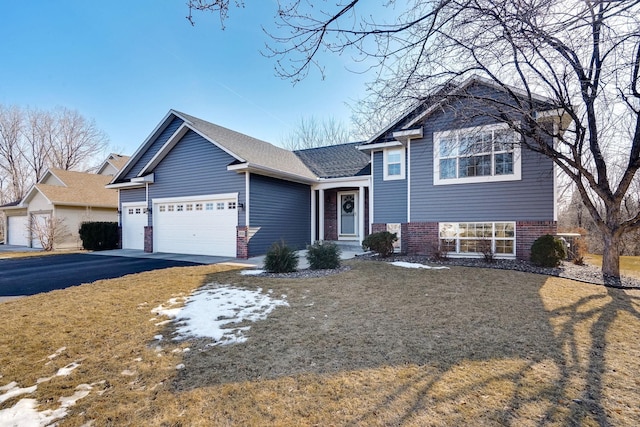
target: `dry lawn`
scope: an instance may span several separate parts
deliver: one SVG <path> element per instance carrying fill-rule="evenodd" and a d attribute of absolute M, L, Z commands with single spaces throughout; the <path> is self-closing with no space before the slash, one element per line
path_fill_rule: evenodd
<path fill-rule="evenodd" d="M 39 410 L 59 407 L 58 397 L 72 395 L 80 383 L 92 384 L 91 393 L 72 407 L 59 426 L 80 426 L 92 421 L 95 426 L 149 425 L 164 426 L 259 425 L 387 425 L 441 426 L 462 425 L 489 426 L 640 425 L 640 291 L 626 291 L 518 272 L 465 268 L 446 270 L 410 270 L 375 262 L 351 261 L 352 271 L 319 279 L 278 279 L 242 276 L 228 266 L 177 268 L 139 274 L 34 296 L 2 304 L 3 324 L 0 339 L 0 386 L 15 381 L 25 388 L 74 361 L 81 365 L 69 375 L 41 383 L 33 396 L 40 402 Z M 155 335 L 171 336 L 172 325 L 151 321 L 151 309 L 173 297 L 183 295 L 208 282 L 271 290 L 275 296 L 285 294 L 290 307 L 279 307 L 265 320 L 251 325 L 247 343 L 223 347 L 207 347 L 204 341 L 179 342 L 154 340 Z M 0 403 L 0 410 L 14 406 L 21 396 Z M 67 348 L 54 358 L 47 358 L 63 347 Z"/>
<path fill-rule="evenodd" d="M 640 279 L 640 256 L 620 256 L 620 269 L 622 274 L 626 275 Z M 601 268 L 602 262 L 602 255 L 590 254 L 585 257 L 586 262 L 590 264 L 595 265 Z"/>

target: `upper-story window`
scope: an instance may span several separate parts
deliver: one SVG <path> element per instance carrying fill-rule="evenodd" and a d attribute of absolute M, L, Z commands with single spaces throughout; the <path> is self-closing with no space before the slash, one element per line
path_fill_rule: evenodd
<path fill-rule="evenodd" d="M 393 148 L 387 148 L 383 151 L 384 161 L 384 180 L 390 180 L 405 179 L 405 152 L 403 147 L 395 147 Z"/>
<path fill-rule="evenodd" d="M 519 137 L 517 133 L 509 129 L 505 123 L 488 126 L 461 129 L 436 133 L 434 135 L 434 185 L 440 185 L 464 183 L 521 180 L 521 163 Z"/>

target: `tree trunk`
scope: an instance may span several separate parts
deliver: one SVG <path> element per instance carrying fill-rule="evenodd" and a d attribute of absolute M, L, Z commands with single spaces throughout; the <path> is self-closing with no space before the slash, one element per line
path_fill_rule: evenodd
<path fill-rule="evenodd" d="M 619 233 L 607 229 L 603 234 L 603 241 L 604 245 L 603 249 L 602 270 L 603 275 L 619 279 L 620 275 L 620 250 L 621 238 Z"/>

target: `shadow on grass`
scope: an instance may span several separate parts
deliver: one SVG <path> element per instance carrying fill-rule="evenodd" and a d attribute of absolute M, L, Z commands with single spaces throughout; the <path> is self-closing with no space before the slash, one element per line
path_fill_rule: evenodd
<path fill-rule="evenodd" d="M 365 424 L 377 418 L 387 424 L 404 424 L 429 411 L 441 414 L 448 423 L 482 419 L 488 424 L 519 425 L 524 419 L 534 425 L 595 423 L 604 426 L 611 424 L 603 390 L 608 334 L 622 311 L 640 320 L 634 301 L 639 299 L 622 291 L 518 272 L 464 268 L 455 268 L 445 271 L 417 271 L 391 267 L 382 263 L 360 262 L 349 272 L 320 279 L 285 280 L 243 277 L 227 273 L 214 276 L 215 281 L 273 290 L 276 295 L 286 294 L 291 307 L 275 310 L 266 321 L 251 324 L 247 342 L 241 345 L 207 348 L 200 342 L 200 350 L 185 355 L 186 369 L 179 372 L 172 386 L 178 392 L 224 384 L 253 383 L 281 378 L 313 375 L 322 381 L 356 372 L 373 372 L 388 369 L 399 374 L 406 368 L 415 368 L 411 374 L 398 378 L 370 379 L 376 386 L 368 398 L 368 405 L 352 422 Z"/>

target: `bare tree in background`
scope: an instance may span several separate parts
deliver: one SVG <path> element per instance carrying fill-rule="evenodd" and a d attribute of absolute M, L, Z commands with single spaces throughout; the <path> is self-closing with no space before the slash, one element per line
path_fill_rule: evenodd
<path fill-rule="evenodd" d="M 622 208 L 640 165 L 640 2 L 636 0 L 535 0 L 514 2 L 499 0 L 414 0 L 406 2 L 388 1 L 385 8 L 371 9 L 371 3 L 359 0 L 328 2 L 319 6 L 303 0 L 278 1 L 276 29 L 270 31 L 272 39 L 270 53 L 275 57 L 277 74 L 297 82 L 315 67 L 322 73 L 320 56 L 327 53 L 348 54 L 372 67 L 378 75 L 369 87 L 371 96 L 363 102 L 363 110 L 388 110 L 398 114 L 439 87 L 444 87 L 474 74 L 482 76 L 504 90 L 510 99 L 502 105 L 494 99 L 476 99 L 505 114 L 496 114 L 496 118 L 527 138 L 522 139 L 524 147 L 549 157 L 574 183 L 587 210 L 603 237 L 603 275 L 619 278 L 619 254 L 622 236 L 640 228 L 640 210 L 629 212 Z M 188 3 L 190 9 L 214 11 L 224 20 L 230 6 L 229 1 L 201 1 L 196 9 L 193 1 Z M 555 113 L 543 119 L 538 115 L 541 100 L 535 94 L 546 96 L 545 103 L 556 108 Z M 514 112 L 523 119 L 516 122 L 510 118 Z M 556 144 L 546 143 L 552 136 Z"/>
<path fill-rule="evenodd" d="M 94 121 L 87 119 L 77 111 L 61 108 L 51 111 L 32 109 L 21 109 L 15 106 L 7 107 L 0 105 L 0 183 L 0 204 L 22 199 L 30 186 L 39 180 L 47 168 L 51 167 L 69 170 L 84 170 L 90 167 L 92 163 L 102 159 L 109 140 L 104 133 L 98 129 Z"/>
<path fill-rule="evenodd" d="M 319 120 L 313 116 L 307 118 L 301 117 L 292 131 L 282 139 L 281 143 L 283 147 L 291 150 L 298 150 L 346 143 L 350 141 L 351 135 L 346 125 L 342 122 L 332 117 L 325 120 Z"/>
<path fill-rule="evenodd" d="M 55 245 L 63 240 L 70 235 L 69 230 L 64 221 L 64 219 L 50 216 L 34 216 L 32 215 L 29 227 L 29 232 L 33 239 L 37 239 L 44 251 L 52 251 L 55 247 Z"/>

